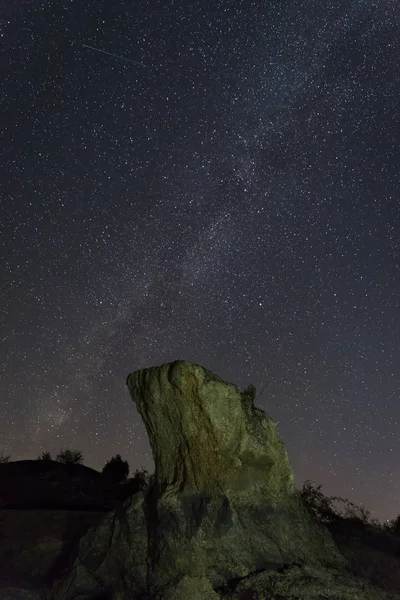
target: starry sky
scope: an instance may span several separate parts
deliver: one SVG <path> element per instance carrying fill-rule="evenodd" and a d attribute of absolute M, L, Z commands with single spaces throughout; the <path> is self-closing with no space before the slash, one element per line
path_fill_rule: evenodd
<path fill-rule="evenodd" d="M 243 388 L 252 383 L 258 388 L 256 404 L 277 420 L 300 487 L 307 478 L 322 484 L 324 493 L 341 495 L 372 510 L 380 520 L 400 513 L 400 210 L 399 206 L 400 174 L 400 8 L 397 0 L 285 0 L 266 2 L 250 0 L 124 0 L 113 2 L 106 0 L 0 0 L 2 56 L 1 135 L 0 385 L 1 389 L 0 450 L 18 460 L 70 446 L 82 450 L 86 465 L 99 469 L 116 452 L 129 461 L 131 468 L 154 468 L 146 432 L 125 385 L 127 373 L 180 358 L 195 362 Z"/>

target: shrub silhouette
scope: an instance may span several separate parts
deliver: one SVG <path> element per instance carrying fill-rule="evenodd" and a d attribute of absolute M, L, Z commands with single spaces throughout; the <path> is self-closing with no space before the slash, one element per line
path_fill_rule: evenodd
<path fill-rule="evenodd" d="M 147 492 L 153 480 L 154 475 L 149 475 L 147 471 L 143 468 L 140 470 L 136 470 L 133 477 L 131 477 L 124 482 L 123 487 L 124 497 L 128 497 L 140 491 L 143 492 Z"/>
<path fill-rule="evenodd" d="M 390 520 L 385 523 L 384 528 L 390 531 L 395 535 L 399 537 L 400 537 L 400 514 L 399 514 L 394 518 Z"/>
<path fill-rule="evenodd" d="M 383 527 L 378 521 L 371 519 L 371 512 L 366 509 L 363 505 L 358 506 L 346 499 L 338 496 L 327 497 L 321 492 L 322 485 L 315 485 L 315 483 L 307 479 L 302 488 L 301 496 L 318 521 L 328 525 L 340 520 L 362 525 L 371 525 Z M 344 508 L 339 508 L 341 503 Z"/>
<path fill-rule="evenodd" d="M 113 482 L 117 484 L 124 482 L 127 480 L 129 473 L 129 464 L 127 461 L 123 461 L 120 455 L 118 454 L 107 461 L 102 470 L 103 475 L 108 479 Z"/>
<path fill-rule="evenodd" d="M 148 471 L 142 467 L 141 471 L 137 469 L 134 474 L 134 479 L 137 483 L 140 491 L 146 491 L 149 487 L 154 479 L 154 475 L 149 475 Z"/>
<path fill-rule="evenodd" d="M 321 491 L 322 485 L 315 485 L 313 481 L 307 480 L 303 485 L 301 496 L 304 501 L 317 520 L 326 524 L 331 522 L 337 518 L 337 514 L 333 506 L 332 499 L 325 496 Z"/>
<path fill-rule="evenodd" d="M 53 460 L 50 452 L 44 450 L 40 456 L 38 456 L 37 460 L 50 461 L 52 461 Z"/>
<path fill-rule="evenodd" d="M 4 455 L 2 450 L 0 457 L 0 464 L 2 463 L 6 463 L 10 462 L 11 458 L 11 455 Z"/>
<path fill-rule="evenodd" d="M 81 464 L 83 461 L 83 457 L 82 452 L 78 450 L 66 449 L 62 449 L 56 456 L 56 461 L 66 464 Z"/>
<path fill-rule="evenodd" d="M 256 388 L 254 385 L 250 384 L 248 387 L 243 390 L 242 395 L 246 397 L 251 400 L 251 403 L 255 403 L 254 402 L 256 398 Z"/>

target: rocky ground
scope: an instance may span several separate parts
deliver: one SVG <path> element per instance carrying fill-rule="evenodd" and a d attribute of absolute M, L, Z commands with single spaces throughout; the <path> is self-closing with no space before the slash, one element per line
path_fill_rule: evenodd
<path fill-rule="evenodd" d="M 0 513 L 0 583 L 3 588 L 19 586 L 29 589 L 48 587 L 56 579 L 64 575 L 70 565 L 70 558 L 78 541 L 87 531 L 92 526 L 97 525 L 104 516 L 104 512 L 47 510 L 24 510 L 2 509 Z"/>

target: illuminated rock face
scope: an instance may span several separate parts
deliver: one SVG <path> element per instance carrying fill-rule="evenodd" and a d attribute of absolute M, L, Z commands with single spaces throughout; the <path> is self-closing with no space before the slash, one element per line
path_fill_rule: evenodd
<path fill-rule="evenodd" d="M 316 565 L 343 566 L 344 562 L 327 530 L 317 525 L 303 505 L 293 483 L 293 474 L 285 447 L 278 434 L 276 424 L 266 413 L 254 407 L 252 391 L 242 392 L 234 385 L 226 382 L 201 366 L 183 360 L 131 373 L 127 379 L 128 388 L 147 429 L 155 463 L 155 481 L 148 498 L 149 538 L 149 577 L 155 590 L 165 589 L 177 577 L 207 577 L 214 587 L 263 569 L 276 569 L 293 562 Z"/>
<path fill-rule="evenodd" d="M 186 490 L 216 496 L 230 492 L 240 494 L 263 492 L 278 501 L 293 492 L 293 475 L 284 445 L 279 438 L 275 423 L 266 413 L 254 407 L 250 394 L 242 393 L 235 385 L 225 382 L 201 366 L 184 361 L 177 361 L 162 366 L 138 371 L 128 376 L 127 385 L 146 426 L 154 456 L 156 481 L 161 487 L 170 486 L 177 490 Z"/>
<path fill-rule="evenodd" d="M 336 547 L 328 530 L 316 522 L 301 500 L 300 492 L 295 489 L 289 459 L 274 422 L 267 414 L 254 406 L 254 388 L 241 392 L 235 385 L 225 382 L 201 366 L 183 360 L 135 372 L 128 376 L 127 385 L 146 426 L 154 456 L 155 476 L 147 494 L 138 493 L 106 516 L 100 524 L 90 530 L 80 541 L 74 564 L 66 577 L 54 586 L 52 600 L 126 600 L 147 598 L 169 600 L 203 600 L 250 597 L 246 585 L 247 579 L 257 591 L 260 584 L 265 597 L 273 597 L 278 590 L 302 589 L 305 598 L 313 597 L 309 592 L 322 589 L 330 568 L 339 574 L 347 565 Z M 311 590 L 309 572 L 303 569 L 311 569 L 317 582 Z M 239 584 L 243 589 L 238 596 L 230 594 Z M 332 585 L 332 599 L 338 597 L 336 588 Z M 283 600 L 292 600 L 292 596 L 280 593 Z"/>

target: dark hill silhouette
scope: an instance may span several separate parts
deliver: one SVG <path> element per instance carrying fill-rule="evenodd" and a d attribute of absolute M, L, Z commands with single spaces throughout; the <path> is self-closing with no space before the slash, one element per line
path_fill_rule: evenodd
<path fill-rule="evenodd" d="M 23 460 L 0 464 L 0 507 L 4 509 L 41 509 L 64 510 L 111 510 L 123 497 L 122 487 L 109 482 L 100 472 L 81 464 L 66 464 L 51 460 Z"/>

